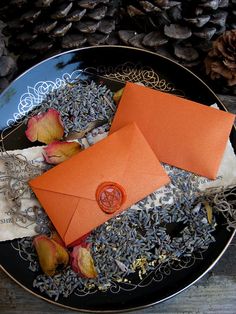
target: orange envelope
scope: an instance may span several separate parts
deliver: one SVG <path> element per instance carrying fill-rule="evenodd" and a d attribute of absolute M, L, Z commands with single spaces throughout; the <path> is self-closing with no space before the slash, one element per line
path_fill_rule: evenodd
<path fill-rule="evenodd" d="M 169 178 L 142 134 L 135 124 L 132 123 L 116 132 L 110 136 L 81 152 L 29 182 L 31 187 L 59 233 L 66 244 L 69 245 L 88 232 L 124 210 L 165 184 L 169 182 Z M 120 207 L 116 207 L 117 203 L 115 203 L 110 214 L 101 205 L 105 194 L 113 205 L 113 201 L 118 199 Z M 105 186 L 113 183 L 119 189 L 116 191 L 112 190 L 112 195 L 108 194 L 111 190 L 106 190 L 104 194 L 98 195 Z M 113 200 L 108 197 L 115 197 Z"/>
<path fill-rule="evenodd" d="M 110 134 L 127 124 L 135 121 L 159 159 L 161 161 L 169 164 L 212 179 L 216 178 L 218 170 L 235 117 L 235 115 L 202 105 L 198 103 L 132 83 L 127 83 L 125 88 L 110 130 Z"/>

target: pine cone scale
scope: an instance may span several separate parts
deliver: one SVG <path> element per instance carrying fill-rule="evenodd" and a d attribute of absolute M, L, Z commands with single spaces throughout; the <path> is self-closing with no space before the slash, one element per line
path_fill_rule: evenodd
<path fill-rule="evenodd" d="M 153 0 L 129 0 L 125 1 L 111 0 L 19 0 L 0 0 L 0 14 L 8 25 L 4 31 L 9 37 L 9 49 L 19 57 L 19 64 L 29 66 L 47 56 L 68 49 L 77 48 L 86 45 L 113 44 L 123 44 L 160 52 L 171 57 L 184 65 L 191 67 L 196 65 L 208 52 L 214 39 L 231 27 L 236 27 L 236 0 Z M 228 37 L 227 46 L 218 47 L 218 51 L 222 57 L 222 66 L 234 71 L 234 60 L 232 56 L 235 41 Z M 214 68 L 222 68 L 217 64 L 218 60 L 214 60 Z M 20 61 L 30 58 L 29 63 Z M 215 72 L 215 76 L 221 75 Z M 231 84 L 233 78 L 229 79 Z M 117 4 L 121 5 L 118 9 Z"/>
<path fill-rule="evenodd" d="M 169 40 L 165 47 L 168 49 L 168 53 L 173 53 L 173 58 L 181 56 L 178 49 L 175 49 L 176 45 L 180 43 L 181 49 L 188 51 L 189 44 L 196 49 L 199 59 L 203 59 L 211 46 L 211 42 L 221 34 L 223 34 L 227 28 L 236 27 L 236 16 L 232 13 L 236 11 L 236 0 L 184 0 L 180 1 L 158 0 L 139 1 L 137 0 L 129 0 L 124 9 L 129 17 L 130 25 L 132 25 L 132 30 L 137 32 L 137 35 L 145 33 L 148 34 L 157 31 L 165 35 Z M 142 43 L 145 48 L 155 50 L 157 49 L 146 41 Z M 183 65 L 192 66 L 193 62 L 185 63 Z M 129 40 L 129 41 L 132 46 L 132 40 Z M 123 29 L 128 29 L 127 27 Z"/>
<path fill-rule="evenodd" d="M 66 21 L 71 22 L 77 22 L 81 20 L 86 13 L 88 11 L 85 9 L 81 10 L 76 10 L 72 12 L 67 16 Z"/>
<path fill-rule="evenodd" d="M 56 26 L 59 23 L 56 21 L 50 21 L 37 25 L 36 25 L 33 31 L 34 33 L 39 34 L 47 34 L 51 32 Z"/>
<path fill-rule="evenodd" d="M 72 1 L 71 4 L 70 2 L 67 6 L 66 2 L 62 7 L 57 10 L 59 11 L 57 11 L 52 14 L 51 13 L 51 18 L 54 19 L 62 19 L 66 17 L 70 11 L 73 5 Z"/>
<path fill-rule="evenodd" d="M 8 27 L 4 30 L 9 36 L 9 47 L 14 54 L 19 55 L 19 61 L 20 67 L 26 65 L 25 59 L 29 58 L 27 67 L 46 56 L 51 55 L 55 52 L 57 53 L 66 49 L 77 48 L 86 44 L 93 45 L 104 44 L 114 33 L 117 21 L 117 9 L 116 0 L 60 0 L 39 0 L 35 1 L 29 0 L 12 0 L 8 6 L 6 0 L 0 0 L 0 11 Z M 38 54 L 38 59 L 34 56 Z M 25 60 L 21 63 L 20 60 Z"/>

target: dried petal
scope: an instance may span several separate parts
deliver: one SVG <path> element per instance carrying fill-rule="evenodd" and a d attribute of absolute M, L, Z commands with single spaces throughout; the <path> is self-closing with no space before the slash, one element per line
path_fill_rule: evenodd
<path fill-rule="evenodd" d="M 46 162 L 50 163 L 51 164 L 58 164 L 68 159 L 80 151 L 80 147 L 79 143 L 75 142 L 61 142 L 57 141 L 50 144 L 46 147 L 44 149 L 45 154 L 44 155 Z"/>
<path fill-rule="evenodd" d="M 124 89 L 125 88 L 121 88 L 121 89 L 115 92 L 113 96 L 113 99 L 116 104 L 117 105 L 118 105 L 123 93 Z"/>
<path fill-rule="evenodd" d="M 74 247 L 71 255 L 72 259 L 72 265 L 71 263 L 72 268 L 75 272 L 80 274 L 82 277 L 89 278 L 93 278 L 97 277 L 97 273 L 96 269 L 94 265 L 94 262 L 89 249 L 89 245 L 88 244 L 85 246 L 81 246 L 81 245 Z"/>
<path fill-rule="evenodd" d="M 32 142 L 37 141 L 37 140 L 43 143 L 48 144 L 54 141 L 58 140 L 62 138 L 64 133 L 64 128 L 60 118 L 60 115 L 58 111 L 54 109 L 49 109 L 46 113 L 42 113 L 35 116 L 29 119 L 26 132 L 25 133 L 28 139 Z"/>
<path fill-rule="evenodd" d="M 120 261 L 116 259 L 115 260 L 115 261 L 117 265 L 122 272 L 127 272 L 128 271 L 128 267 L 123 263 Z"/>
<path fill-rule="evenodd" d="M 36 237 L 35 237 L 33 241 L 34 246 L 36 250 L 39 260 L 40 265 L 43 272 L 49 276 L 53 276 L 56 272 L 59 266 L 66 267 L 69 261 L 69 255 L 66 249 L 55 241 L 51 239 L 44 235 L 40 235 Z"/>
<path fill-rule="evenodd" d="M 56 231 L 53 231 L 51 234 L 50 239 L 51 239 L 59 244 L 64 247 L 65 247 L 65 243 L 64 242 L 60 236 Z"/>
<path fill-rule="evenodd" d="M 207 214 L 208 223 L 211 224 L 212 222 L 213 217 L 212 208 L 209 204 L 208 202 L 204 202 L 204 204 Z"/>

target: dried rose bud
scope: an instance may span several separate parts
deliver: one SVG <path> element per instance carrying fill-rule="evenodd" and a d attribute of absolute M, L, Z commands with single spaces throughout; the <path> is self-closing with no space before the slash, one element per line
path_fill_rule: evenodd
<path fill-rule="evenodd" d="M 88 244 L 85 246 L 81 246 L 81 245 L 74 247 L 72 252 L 71 254 L 72 260 L 71 265 L 73 270 L 77 273 L 86 278 L 95 278 L 97 277 L 97 273 L 96 268 L 95 268 L 93 259 L 90 252 L 89 246 Z"/>
<path fill-rule="evenodd" d="M 25 133 L 28 139 L 32 142 L 39 141 L 43 143 L 48 144 L 54 141 L 59 140 L 63 137 L 64 131 L 64 127 L 61 120 L 60 115 L 58 111 L 54 109 L 49 109 L 47 112 L 39 114 L 30 118 L 27 125 L 27 129 Z"/>
<path fill-rule="evenodd" d="M 80 144 L 76 142 L 61 142 L 57 141 L 50 144 L 46 147 L 44 149 L 45 154 L 44 155 L 46 162 L 50 163 L 51 164 L 58 164 L 68 159 L 72 156 L 79 152 L 81 149 Z"/>
<path fill-rule="evenodd" d="M 34 238 L 33 243 L 36 250 L 41 268 L 44 273 L 49 276 L 53 276 L 56 272 L 58 267 L 62 267 L 62 268 L 66 267 L 69 261 L 69 255 L 66 249 L 55 241 L 51 239 L 44 235 L 39 235 Z"/>

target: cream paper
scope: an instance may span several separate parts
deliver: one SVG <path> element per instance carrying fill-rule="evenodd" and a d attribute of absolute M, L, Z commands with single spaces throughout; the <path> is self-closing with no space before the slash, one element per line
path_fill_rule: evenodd
<path fill-rule="evenodd" d="M 4 193 L 0 193 L 0 241 L 12 240 L 12 239 L 25 237 L 28 236 L 33 236 L 36 234 L 35 230 L 35 223 L 29 220 L 22 224 L 22 222 L 18 219 L 17 224 L 13 222 L 12 215 L 10 211 L 9 204 L 6 200 Z M 9 154 L 13 154 L 26 157 L 28 161 L 31 161 L 35 165 L 42 166 L 45 168 L 43 160 L 43 156 L 42 154 L 43 150 L 42 147 L 35 147 L 26 149 L 10 151 L 6 152 Z M 22 195 L 21 202 L 21 211 L 25 211 L 27 208 L 31 208 L 34 206 L 40 206 L 38 202 L 35 197 L 34 197 L 28 193 Z M 3 159 L 2 161 L 0 157 L 0 170 L 1 186 L 4 185 L 4 175 L 6 170 L 4 164 Z"/>
<path fill-rule="evenodd" d="M 226 187 L 232 185 L 236 185 L 236 157 L 231 143 L 229 139 L 228 141 L 224 155 L 218 172 L 217 179 L 215 180 L 210 180 L 206 178 L 199 178 L 199 186 L 200 190 L 204 191 L 207 188 L 212 188 L 222 186 L 222 187 Z M 212 107 L 218 109 L 219 109 L 217 105 L 215 104 L 210 107 Z"/>

